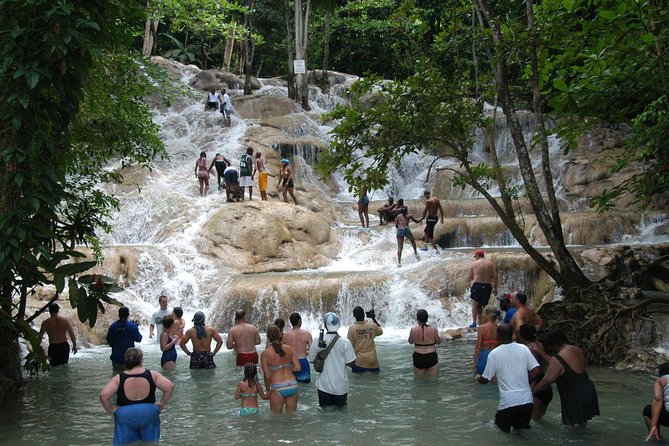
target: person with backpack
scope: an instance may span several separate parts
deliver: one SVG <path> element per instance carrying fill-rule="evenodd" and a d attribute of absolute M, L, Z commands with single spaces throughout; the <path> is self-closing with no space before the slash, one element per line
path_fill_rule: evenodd
<path fill-rule="evenodd" d="M 244 199 L 244 188 L 248 186 L 249 194 L 249 200 L 252 200 L 253 171 L 253 162 L 252 158 L 253 152 L 253 148 L 248 147 L 245 154 L 241 156 L 240 165 L 240 172 L 239 185 L 241 192 L 241 196 L 242 202 Z"/>
<path fill-rule="evenodd" d="M 312 343 L 309 353 L 309 361 L 314 363 L 314 369 L 321 374 L 317 381 L 317 387 L 319 403 L 321 407 L 333 406 L 342 407 L 347 404 L 347 396 L 349 388 L 349 381 L 346 366 L 353 367 L 355 363 L 356 357 L 352 344 L 346 337 L 340 337 L 337 332 L 341 325 L 339 315 L 329 312 L 323 318 L 325 330 L 322 330 L 318 342 Z"/>

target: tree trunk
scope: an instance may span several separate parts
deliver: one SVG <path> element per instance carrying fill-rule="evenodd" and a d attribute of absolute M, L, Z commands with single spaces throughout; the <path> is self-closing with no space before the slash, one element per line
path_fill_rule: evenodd
<path fill-rule="evenodd" d="M 538 185 L 531 161 L 528 148 L 523 137 L 522 129 L 515 112 L 508 82 L 508 66 L 501 28 L 489 5 L 487 0 L 478 0 L 480 7 L 492 31 L 492 36 L 496 51 L 497 72 L 496 79 L 497 89 L 514 145 L 527 195 L 538 223 L 559 266 L 559 271 L 554 268 L 547 270 L 560 286 L 569 289 L 576 289 L 592 285 L 592 283 L 584 274 L 569 252 L 565 244 L 559 219 L 555 222 L 554 215 L 559 213 L 556 206 L 552 210 L 547 207 Z M 523 247 L 534 260 L 544 257 L 530 245 Z M 552 177 L 549 166 L 542 164 L 545 182 L 552 182 Z M 551 184 L 547 189 L 549 203 L 556 203 L 555 192 Z M 542 154 L 542 161 L 548 160 L 547 149 L 546 154 Z M 546 178 L 546 170 L 550 174 Z M 541 262 L 542 267 L 547 261 Z M 541 135 L 545 138 L 545 133 Z"/>
<path fill-rule="evenodd" d="M 288 0 L 284 3 L 285 9 L 285 18 L 287 34 L 287 40 L 288 68 L 287 81 L 288 97 L 296 101 L 296 91 L 295 84 L 293 48 L 294 41 L 292 33 L 292 27 L 290 9 Z"/>
<path fill-rule="evenodd" d="M 229 35 L 226 39 L 225 48 L 224 52 L 223 71 L 229 72 L 233 54 L 234 50 L 235 37 L 236 33 L 236 22 L 233 22 L 230 30 Z"/>
<path fill-rule="evenodd" d="M 330 54 L 329 50 L 331 31 L 331 27 L 332 11 L 327 8 L 325 17 L 324 36 L 324 42 L 323 71 L 323 77 L 321 81 L 321 87 L 326 94 L 329 90 L 330 85 L 328 73 L 329 61 Z"/>
<path fill-rule="evenodd" d="M 244 40 L 245 48 L 245 59 L 244 70 L 245 74 L 244 95 L 248 95 L 252 94 L 251 83 L 252 67 L 254 52 L 254 45 L 251 34 L 252 27 L 251 14 L 246 12 L 244 16 L 244 23 L 246 31 L 246 35 Z M 253 10 L 253 0 L 246 0 L 246 5 L 249 10 Z"/>
<path fill-rule="evenodd" d="M 153 51 L 155 44 L 155 37 L 158 29 L 159 21 L 149 17 L 145 22 L 142 52 L 145 57 L 150 57 Z M 151 1 L 147 0 L 146 7 L 147 7 L 147 11 L 151 11 Z"/>
<path fill-rule="evenodd" d="M 308 24 L 309 18 L 311 0 L 295 0 L 295 56 L 296 60 L 304 60 L 306 67 L 307 65 Z M 308 82 L 307 73 L 302 74 L 296 74 L 296 96 L 295 101 L 299 103 L 304 110 L 309 110 L 308 95 Z"/>

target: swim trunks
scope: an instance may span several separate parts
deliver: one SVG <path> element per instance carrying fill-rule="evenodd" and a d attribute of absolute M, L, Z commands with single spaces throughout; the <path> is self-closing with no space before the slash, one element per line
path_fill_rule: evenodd
<path fill-rule="evenodd" d="M 267 192 L 268 176 L 267 172 L 260 172 L 258 177 L 259 187 L 259 188 L 261 192 Z"/>
<path fill-rule="evenodd" d="M 239 180 L 239 186 L 242 187 L 252 187 L 253 185 L 252 177 L 250 176 L 241 176 Z"/>
<path fill-rule="evenodd" d="M 478 303 L 478 310 L 481 314 L 483 306 L 487 305 L 490 299 L 492 291 L 492 285 L 489 283 L 485 283 L 473 282 L 470 292 L 470 298 L 474 300 Z"/>
<path fill-rule="evenodd" d="M 300 372 L 295 372 L 296 380 L 299 382 L 305 383 L 309 383 L 311 375 L 310 364 L 307 358 L 300 358 L 299 361 L 301 368 Z"/>
<path fill-rule="evenodd" d="M 212 352 L 198 351 L 191 352 L 190 363 L 189 369 L 211 369 L 216 368 L 213 358 Z"/>
<path fill-rule="evenodd" d="M 358 204 L 367 205 L 369 204 L 369 198 L 366 194 L 359 198 L 358 203 Z"/>
<path fill-rule="evenodd" d="M 553 395 L 553 391 L 552 386 L 548 386 L 543 390 L 534 394 L 534 398 L 538 399 L 544 406 L 546 406 L 552 401 Z"/>
<path fill-rule="evenodd" d="M 533 403 L 524 404 L 524 405 L 508 407 L 507 409 L 498 410 L 495 416 L 495 423 L 503 432 L 510 432 L 511 428 L 518 429 L 530 429 L 530 423 L 533 407 Z"/>
<path fill-rule="evenodd" d="M 49 344 L 48 351 L 49 361 L 51 366 L 55 366 L 67 364 L 69 360 L 70 347 L 68 342 Z"/>
<path fill-rule="evenodd" d="M 317 389 L 318 395 L 319 405 L 322 407 L 332 406 L 341 407 L 347 405 L 347 394 L 340 395 L 336 395 L 330 394 L 319 389 Z"/>
<path fill-rule="evenodd" d="M 661 408 L 659 419 L 659 423 L 660 425 L 669 427 L 669 413 L 663 404 Z M 643 410 L 643 416 L 652 419 L 652 405 L 646 405 Z"/>
<path fill-rule="evenodd" d="M 257 352 L 252 352 L 254 353 L 239 353 L 237 354 L 236 363 L 237 366 L 242 366 L 242 367 L 246 365 L 246 363 L 258 364 L 258 356 Z"/>
<path fill-rule="evenodd" d="M 430 238 L 433 238 L 434 234 L 434 229 L 439 219 L 435 216 L 428 216 L 426 220 L 425 234 Z"/>
<path fill-rule="evenodd" d="M 114 413 L 115 424 L 113 446 L 124 445 L 141 441 L 149 443 L 154 443 L 158 441 L 160 437 L 160 427 L 159 408 L 156 404 L 148 403 L 119 406 Z"/>
<path fill-rule="evenodd" d="M 290 381 L 292 382 L 279 383 L 271 385 L 271 389 L 276 390 L 280 393 L 279 394 L 285 398 L 293 396 L 298 393 L 299 389 L 297 385 L 297 381 Z"/>
<path fill-rule="evenodd" d="M 206 106 L 206 107 L 208 110 L 211 109 L 215 110 L 218 109 L 218 102 L 214 101 L 213 102 L 207 101 Z"/>
<path fill-rule="evenodd" d="M 413 364 L 416 369 L 426 370 L 431 368 L 438 364 L 438 356 L 436 352 L 433 352 L 425 354 L 414 352 L 413 355 Z"/>
<path fill-rule="evenodd" d="M 257 414 L 261 411 L 260 410 L 259 408 L 246 407 L 248 408 L 241 408 L 240 411 L 239 415 L 242 416 Z"/>
<path fill-rule="evenodd" d="M 289 188 L 294 188 L 294 182 L 292 178 L 292 177 L 288 180 L 284 178 L 282 181 L 282 186 L 291 189 Z"/>
<path fill-rule="evenodd" d="M 406 227 L 407 228 L 397 228 L 396 233 L 396 237 L 399 238 L 413 238 L 410 228 Z"/>
<path fill-rule="evenodd" d="M 477 362 L 476 369 L 476 373 L 480 375 L 482 375 L 484 370 L 487 363 L 488 356 L 489 354 L 492 350 L 480 350 Z"/>
<path fill-rule="evenodd" d="M 377 373 L 380 372 L 380 368 L 370 368 L 362 367 L 355 365 L 353 365 L 352 369 L 352 373 L 358 373 L 373 372 Z"/>

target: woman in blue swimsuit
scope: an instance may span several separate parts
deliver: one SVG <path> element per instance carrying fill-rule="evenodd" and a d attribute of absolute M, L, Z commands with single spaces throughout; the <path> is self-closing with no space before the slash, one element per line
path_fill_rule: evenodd
<path fill-rule="evenodd" d="M 367 187 L 362 188 L 358 202 L 358 212 L 362 227 L 363 228 L 369 228 L 369 217 L 368 213 L 369 203 L 369 198 L 367 194 Z"/>
<path fill-rule="evenodd" d="M 301 369 L 298 357 L 290 346 L 286 345 L 281 342 L 281 331 L 278 326 L 272 324 L 267 327 L 267 338 L 269 342 L 269 346 L 261 355 L 261 364 L 263 372 L 266 389 L 269 396 L 271 410 L 275 413 L 282 413 L 284 406 L 288 412 L 295 412 L 297 407 L 299 391 L 294 372 L 298 373 Z"/>
<path fill-rule="evenodd" d="M 163 353 L 161 359 L 161 367 L 166 370 L 173 370 L 176 366 L 176 361 L 177 357 L 176 344 L 178 344 L 180 340 L 173 332 L 175 327 L 174 322 L 174 318 L 171 316 L 167 316 L 162 319 L 162 324 L 164 328 L 160 336 L 160 346 Z"/>

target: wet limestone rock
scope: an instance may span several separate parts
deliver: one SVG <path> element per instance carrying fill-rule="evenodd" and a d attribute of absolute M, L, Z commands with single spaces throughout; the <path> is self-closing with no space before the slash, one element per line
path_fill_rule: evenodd
<path fill-rule="evenodd" d="M 240 117 L 244 119 L 266 119 L 274 117 L 287 115 L 301 110 L 300 106 L 288 97 L 271 95 L 250 95 L 236 98 L 234 102 L 234 112 Z"/>
<path fill-rule="evenodd" d="M 190 86 L 202 91 L 219 90 L 223 88 L 234 89 L 243 89 L 244 87 L 245 80 L 243 76 L 236 75 L 233 73 L 216 70 L 202 70 L 194 75 L 189 82 Z M 261 84 L 258 79 L 252 76 L 251 79 L 251 90 L 257 90 L 261 88 Z"/>
<path fill-rule="evenodd" d="M 248 273 L 258 273 L 270 271 L 284 271 L 325 266 L 337 255 L 339 249 L 337 241 L 332 240 L 329 222 L 318 213 L 290 204 L 279 202 L 264 202 L 256 201 L 229 204 L 216 211 L 202 229 L 202 236 L 205 241 L 201 247 L 201 252 L 215 257 L 224 264 Z"/>

